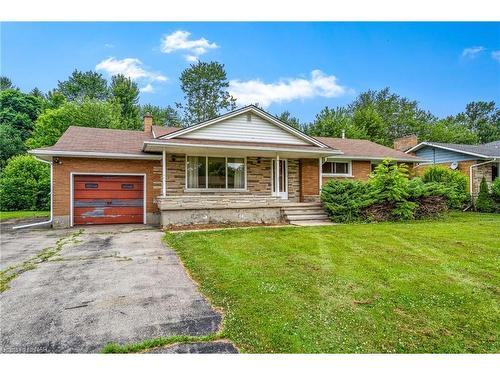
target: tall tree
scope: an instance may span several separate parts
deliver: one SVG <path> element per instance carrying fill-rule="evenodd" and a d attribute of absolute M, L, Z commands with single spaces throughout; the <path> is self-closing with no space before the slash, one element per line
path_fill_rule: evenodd
<path fill-rule="evenodd" d="M 25 152 L 25 147 L 19 131 L 13 127 L 7 124 L 2 123 L 0 126 L 0 170 L 4 167 L 8 159 L 12 158 L 11 157 Z"/>
<path fill-rule="evenodd" d="M 345 132 L 345 136 L 348 138 L 366 138 L 367 135 L 355 127 L 353 121 L 351 112 L 347 109 L 343 107 L 338 107 L 334 108 L 324 107 L 312 123 L 304 127 L 305 132 L 313 136 L 336 137 L 338 138 L 342 136 L 342 132 Z"/>
<path fill-rule="evenodd" d="M 81 102 L 65 102 L 61 107 L 54 109 L 47 109 L 40 115 L 35 124 L 34 130 L 31 137 L 26 141 L 26 145 L 30 148 L 46 147 L 55 144 L 60 137 L 67 129 L 71 125 L 100 128 L 114 128 L 119 129 L 123 127 L 121 119 L 121 110 L 119 105 L 115 102 L 91 100 L 85 100 Z"/>
<path fill-rule="evenodd" d="M 38 98 L 44 99 L 45 97 L 44 93 L 39 89 L 36 87 L 32 89 L 29 94 L 33 96 L 40 97 Z"/>
<path fill-rule="evenodd" d="M 486 102 L 482 101 L 468 103 L 464 112 L 456 115 L 456 121 L 460 122 L 470 130 L 476 134 L 480 143 L 486 143 L 498 140 L 500 139 L 500 109 L 496 107 L 495 101 Z"/>
<path fill-rule="evenodd" d="M 199 61 L 192 64 L 182 72 L 180 78 L 181 84 L 181 88 L 184 94 L 184 104 L 177 104 L 184 112 L 184 122 L 188 125 L 207 120 L 217 117 L 224 110 L 232 110 L 236 108 L 236 99 L 233 98 L 228 91 L 229 84 L 223 64 L 213 61 L 208 63 Z"/>
<path fill-rule="evenodd" d="M 140 110 L 138 105 L 139 95 L 139 89 L 136 83 L 123 75 L 119 74 L 112 77 L 110 88 L 111 100 L 115 101 L 120 105 L 121 111 L 121 115 L 123 123 L 123 127 L 129 129 L 140 129 L 141 125 L 141 121 L 139 116 Z"/>
<path fill-rule="evenodd" d="M 159 125 L 173 127 L 178 127 L 182 126 L 182 122 L 178 113 L 176 109 L 169 105 L 164 108 L 163 107 L 147 104 L 141 107 L 141 116 L 143 116 L 147 113 L 151 114 L 153 118 L 153 122 L 155 125 Z"/>
<path fill-rule="evenodd" d="M 457 117 L 451 116 L 444 119 L 438 120 L 421 129 L 421 130 L 418 134 L 419 141 L 426 141 L 450 143 L 465 144 L 477 144 L 479 141 L 478 135 L 456 120 Z"/>
<path fill-rule="evenodd" d="M 66 81 L 58 81 L 58 86 L 57 90 L 64 95 L 67 100 L 72 101 L 87 99 L 106 100 L 109 96 L 109 92 L 106 79 L 99 73 L 92 71 L 82 72 L 75 69 Z"/>
<path fill-rule="evenodd" d="M 5 76 L 0 76 L 0 91 L 2 91 L 12 89 L 17 89 L 9 78 Z"/>
<path fill-rule="evenodd" d="M 431 113 L 420 108 L 417 101 L 411 100 L 391 92 L 389 88 L 385 88 L 381 90 L 371 90 L 361 93 L 349 107 L 353 114 L 357 111 L 366 109 L 365 114 L 372 112 L 371 117 L 376 112 L 381 122 L 380 126 L 384 129 L 377 133 L 377 137 L 380 143 L 390 146 L 395 138 L 420 132 L 421 128 L 427 126 L 437 119 Z M 364 126 L 369 126 L 366 122 Z"/>
<path fill-rule="evenodd" d="M 16 129 L 23 140 L 27 139 L 31 133 L 34 123 L 42 109 L 43 100 L 37 97 L 12 89 L 7 89 L 9 90 L 0 91 L 0 124 L 4 124 L 12 127 Z"/>
<path fill-rule="evenodd" d="M 299 130 L 303 129 L 302 128 L 300 121 L 297 117 L 292 116 L 290 112 L 289 111 L 285 111 L 280 114 L 275 116 L 278 118 L 278 119 L 287 124 Z"/>

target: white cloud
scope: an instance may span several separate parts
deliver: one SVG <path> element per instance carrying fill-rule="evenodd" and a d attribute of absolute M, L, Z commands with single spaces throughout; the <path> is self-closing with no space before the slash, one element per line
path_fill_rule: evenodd
<path fill-rule="evenodd" d="M 275 83 L 265 83 L 258 79 L 245 81 L 235 80 L 230 81 L 229 90 L 232 96 L 236 98 L 239 104 L 252 104 L 257 103 L 263 107 L 267 107 L 275 102 L 288 102 L 299 99 L 304 99 L 316 97 L 326 97 L 328 98 L 341 96 L 351 91 L 345 87 L 338 84 L 335 76 L 326 74 L 320 70 L 313 70 L 309 79 L 301 78 L 293 78 L 281 80 Z"/>
<path fill-rule="evenodd" d="M 160 48 L 163 53 L 171 53 L 177 51 L 184 51 L 189 53 L 185 57 L 187 61 L 192 62 L 197 60 L 199 56 L 204 54 L 213 49 L 218 48 L 218 44 L 211 42 L 204 38 L 196 39 L 189 39 L 191 33 L 186 31 L 179 30 L 163 37 Z"/>
<path fill-rule="evenodd" d="M 135 58 L 116 59 L 111 57 L 102 61 L 96 65 L 95 69 L 104 71 L 111 75 L 122 74 L 133 80 L 146 79 L 150 81 L 156 81 L 163 82 L 167 81 L 167 77 L 159 73 L 149 71 L 143 68 L 143 63 L 139 59 Z"/>
<path fill-rule="evenodd" d="M 467 58 L 475 58 L 477 55 L 485 50 L 485 48 L 481 46 L 474 46 L 476 47 L 465 48 L 462 52 L 462 57 Z"/>
<path fill-rule="evenodd" d="M 145 93 L 153 93 L 155 91 L 153 86 L 149 83 L 146 85 L 147 86 L 141 87 L 139 91 Z"/>
<path fill-rule="evenodd" d="M 115 46 L 114 44 L 110 43 L 106 43 L 105 42 L 104 47 L 109 48 L 114 48 Z"/>
<path fill-rule="evenodd" d="M 500 50 L 496 50 L 498 51 L 494 51 L 491 53 L 491 57 L 495 60 L 499 62 L 500 62 Z"/>

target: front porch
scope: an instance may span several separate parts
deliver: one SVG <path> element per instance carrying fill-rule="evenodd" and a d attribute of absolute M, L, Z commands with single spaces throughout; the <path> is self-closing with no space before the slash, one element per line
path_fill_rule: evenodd
<path fill-rule="evenodd" d="M 326 223 L 326 216 L 318 197 L 318 202 L 295 202 L 277 197 L 272 197 L 249 195 L 230 196 L 224 195 L 213 195 L 209 196 L 176 196 L 158 197 L 157 202 L 161 215 L 161 223 L 163 227 L 182 225 L 222 223 L 248 223 L 271 224 L 282 224 L 289 223 L 301 225 L 305 222 L 310 223 Z"/>

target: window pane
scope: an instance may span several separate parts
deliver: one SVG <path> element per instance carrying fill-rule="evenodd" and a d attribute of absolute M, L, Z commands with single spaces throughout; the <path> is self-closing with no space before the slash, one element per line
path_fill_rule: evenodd
<path fill-rule="evenodd" d="M 226 173 L 225 158 L 208 157 L 208 188 L 226 188 Z"/>
<path fill-rule="evenodd" d="M 347 174 L 348 172 L 348 163 L 335 163 L 335 173 L 338 174 Z"/>
<path fill-rule="evenodd" d="M 333 167 L 332 169 L 333 163 L 331 162 L 324 162 L 322 166 L 322 173 L 329 174 L 333 173 Z"/>
<path fill-rule="evenodd" d="M 187 162 L 187 170 L 188 184 L 188 188 L 206 188 L 206 158 L 204 157 L 193 156 L 189 156 Z"/>
<path fill-rule="evenodd" d="M 372 163 L 371 166 L 371 172 L 374 172 L 376 168 L 378 165 L 378 163 Z"/>
<path fill-rule="evenodd" d="M 230 189 L 241 189 L 245 188 L 245 164 L 243 158 L 227 158 L 227 175 L 228 173 L 227 182 L 227 187 Z"/>

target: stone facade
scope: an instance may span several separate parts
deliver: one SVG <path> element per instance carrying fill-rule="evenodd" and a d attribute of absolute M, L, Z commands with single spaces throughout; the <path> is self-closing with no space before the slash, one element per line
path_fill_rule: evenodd
<path fill-rule="evenodd" d="M 234 196 L 243 195 L 272 196 L 272 185 L 271 158 L 257 157 L 247 157 L 247 191 L 233 191 L 229 190 L 225 191 L 221 190 L 217 191 L 195 191 L 186 189 L 186 159 L 185 155 L 180 155 L 172 154 L 167 156 L 167 196 L 182 196 L 186 195 L 191 196 L 230 195 Z M 298 201 L 300 196 L 299 171 L 299 163 L 298 159 L 288 159 L 288 192 L 289 200 Z"/>

